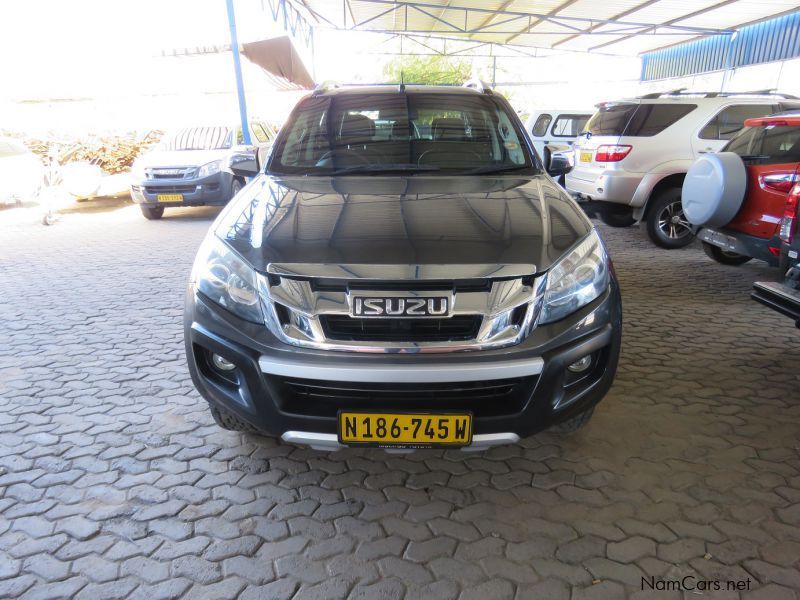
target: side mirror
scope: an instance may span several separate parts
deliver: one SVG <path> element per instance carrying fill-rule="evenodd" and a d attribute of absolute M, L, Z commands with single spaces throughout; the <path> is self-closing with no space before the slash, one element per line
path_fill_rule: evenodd
<path fill-rule="evenodd" d="M 573 154 L 572 150 L 562 150 L 564 151 L 551 152 L 549 163 L 546 168 L 549 175 L 553 177 L 559 177 L 568 173 L 573 169 Z"/>
<path fill-rule="evenodd" d="M 248 147 L 239 147 L 234 150 L 229 159 L 228 166 L 231 172 L 235 175 L 246 177 L 251 177 L 256 176 L 259 172 L 258 155 L 256 150 Z"/>

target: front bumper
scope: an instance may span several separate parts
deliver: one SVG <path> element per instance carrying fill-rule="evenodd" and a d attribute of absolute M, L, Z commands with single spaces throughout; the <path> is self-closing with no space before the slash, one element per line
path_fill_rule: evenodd
<path fill-rule="evenodd" d="M 231 199 L 232 191 L 233 176 L 230 172 L 221 171 L 208 177 L 189 179 L 150 179 L 138 181 L 131 185 L 131 197 L 135 203 L 150 207 L 157 206 L 187 206 L 224 205 Z M 179 194 L 183 199 L 177 201 L 159 201 L 159 196 Z"/>
<path fill-rule="evenodd" d="M 241 320 L 191 289 L 187 291 L 185 322 L 186 351 L 192 379 L 199 392 L 210 403 L 236 415 L 261 431 L 290 441 L 336 449 L 338 410 L 425 411 L 470 410 L 473 414 L 473 449 L 513 442 L 568 419 L 596 405 L 609 390 L 616 371 L 621 339 L 621 299 L 616 279 L 604 295 L 562 321 L 536 327 L 526 340 L 511 348 L 441 354 L 377 354 L 311 350 L 289 346 L 272 337 L 265 326 Z M 210 366 L 210 353 L 217 353 L 238 367 L 230 378 L 224 378 Z M 589 353 L 594 357 L 591 368 L 578 379 L 565 368 Z M 507 391 L 488 399 L 481 394 L 487 389 Z"/>
<path fill-rule="evenodd" d="M 696 234 L 698 239 L 727 251 L 765 261 L 771 266 L 778 266 L 779 256 L 771 252 L 770 248 L 781 248 L 781 241 L 778 237 L 764 239 L 728 229 L 716 229 L 701 227 Z"/>
<path fill-rule="evenodd" d="M 605 170 L 596 175 L 582 172 L 579 165 L 575 170 L 567 174 L 565 180 L 565 187 L 567 191 L 581 199 L 609 202 L 626 205 L 631 205 L 635 193 L 642 180 L 643 175 L 620 170 Z"/>

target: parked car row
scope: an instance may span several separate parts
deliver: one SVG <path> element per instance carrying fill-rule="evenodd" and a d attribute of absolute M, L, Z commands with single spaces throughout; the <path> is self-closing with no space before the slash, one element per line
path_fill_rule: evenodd
<path fill-rule="evenodd" d="M 767 116 L 781 111 L 800 107 L 800 100 L 781 94 L 688 93 L 677 91 L 664 94 L 650 94 L 637 98 L 600 104 L 575 143 L 575 168 L 566 176 L 565 187 L 591 210 L 596 210 L 603 221 L 610 226 L 625 227 L 639 221 L 654 244 L 668 249 L 684 247 L 694 240 L 694 231 L 682 212 L 681 193 L 684 178 L 693 161 L 703 154 L 720 151 L 743 126 L 746 119 Z"/>
<path fill-rule="evenodd" d="M 609 226 L 624 227 L 639 222 L 654 244 L 668 249 L 684 247 L 698 237 L 707 256 L 724 265 L 741 265 L 755 258 L 780 268 L 781 274 L 786 273 L 785 282 L 757 282 L 752 298 L 795 319 L 800 328 L 800 276 L 797 223 L 800 200 L 800 99 L 784 94 L 764 92 L 746 93 L 686 93 L 681 90 L 600 104 L 573 145 L 573 168 L 565 177 L 564 185 L 590 214 L 594 213 Z M 548 118 L 558 110 L 532 116 L 528 128 L 532 137 L 547 132 Z M 550 145 L 539 152 L 549 158 L 563 149 Z"/>

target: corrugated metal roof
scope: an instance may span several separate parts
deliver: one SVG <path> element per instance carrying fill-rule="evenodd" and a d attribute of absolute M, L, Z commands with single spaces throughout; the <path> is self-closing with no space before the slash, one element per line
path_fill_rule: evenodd
<path fill-rule="evenodd" d="M 642 65 L 642 80 L 652 80 L 677 77 L 793 58 L 800 56 L 800 11 L 756 24 L 743 27 L 734 35 L 713 36 L 644 54 Z"/>
<path fill-rule="evenodd" d="M 569 50 L 592 50 L 616 54 L 636 54 L 723 31 L 729 33 L 745 24 L 770 18 L 799 8 L 795 0 L 442 0 L 441 0 L 278 0 L 288 2 L 318 26 L 388 33 L 426 35 L 494 43 Z"/>

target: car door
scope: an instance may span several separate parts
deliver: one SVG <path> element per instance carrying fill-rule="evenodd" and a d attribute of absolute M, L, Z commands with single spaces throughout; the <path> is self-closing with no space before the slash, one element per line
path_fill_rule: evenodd
<path fill-rule="evenodd" d="M 772 114 L 779 109 L 778 104 L 747 104 L 741 103 L 728 105 L 722 108 L 701 127 L 696 135 L 692 137 L 692 150 L 695 158 L 701 154 L 711 152 L 718 152 L 743 128 L 745 119 L 762 117 Z"/>

